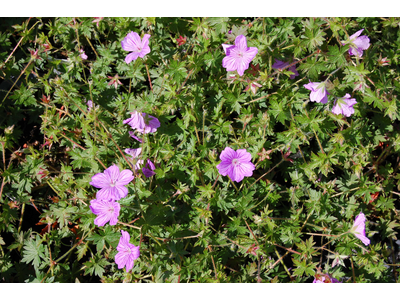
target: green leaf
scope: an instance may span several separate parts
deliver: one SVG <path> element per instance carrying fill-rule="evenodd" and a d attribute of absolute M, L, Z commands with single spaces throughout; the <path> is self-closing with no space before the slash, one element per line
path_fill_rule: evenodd
<path fill-rule="evenodd" d="M 44 250 L 44 246 L 42 244 L 42 239 L 38 236 L 40 235 L 36 235 L 36 240 L 31 239 L 26 241 L 24 246 L 22 255 L 23 255 L 21 262 L 30 263 L 32 263 L 36 269 L 38 268 L 41 262 L 42 261 L 40 260 L 45 258 Z"/>

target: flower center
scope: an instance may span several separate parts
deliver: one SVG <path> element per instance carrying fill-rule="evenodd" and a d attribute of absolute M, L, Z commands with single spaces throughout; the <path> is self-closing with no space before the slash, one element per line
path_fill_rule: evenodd
<path fill-rule="evenodd" d="M 232 162 L 233 165 L 236 166 L 240 163 L 239 162 L 238 159 L 233 159 Z"/>
<path fill-rule="evenodd" d="M 115 187 L 116 183 L 117 182 L 115 182 L 112 180 L 111 179 L 110 187 Z"/>

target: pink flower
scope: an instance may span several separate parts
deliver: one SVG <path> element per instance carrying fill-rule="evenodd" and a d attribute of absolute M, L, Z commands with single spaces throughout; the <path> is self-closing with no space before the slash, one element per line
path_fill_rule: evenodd
<path fill-rule="evenodd" d="M 150 49 L 148 45 L 150 36 L 149 34 L 145 34 L 142 40 L 141 40 L 139 35 L 135 32 L 130 32 L 121 43 L 122 47 L 125 51 L 133 51 L 125 57 L 125 62 L 129 64 L 132 60 L 136 60 L 139 57 L 143 58 L 146 54 L 150 53 Z"/>
<path fill-rule="evenodd" d="M 133 268 L 134 262 L 140 255 L 140 253 L 139 246 L 136 246 L 130 243 L 129 244 L 130 238 L 130 237 L 129 233 L 123 230 L 120 231 L 122 235 L 118 244 L 117 249 L 118 252 L 115 256 L 115 261 L 118 265 L 118 269 L 123 269 L 121 268 L 125 267 L 127 272 Z"/>
<path fill-rule="evenodd" d="M 247 47 L 246 37 L 242 35 L 238 35 L 235 40 L 235 45 L 221 44 L 227 56 L 223 59 L 222 64 L 224 68 L 228 71 L 233 71 L 237 70 L 238 74 L 241 76 L 243 76 L 245 70 L 247 70 L 251 61 L 252 61 L 258 52 L 258 49 L 255 47 Z"/>
<path fill-rule="evenodd" d="M 90 207 L 91 211 L 98 217 L 94 220 L 94 224 L 98 226 L 104 226 L 108 221 L 110 225 L 116 225 L 118 221 L 118 218 L 120 210 L 120 204 L 114 200 L 110 201 L 107 201 L 95 199 L 90 202 Z"/>
<path fill-rule="evenodd" d="M 365 223 L 366 219 L 364 214 L 362 213 L 360 213 L 356 218 L 353 226 L 350 231 L 351 232 L 367 246 L 370 244 L 370 240 L 366 237 L 365 228 Z"/>
<path fill-rule="evenodd" d="M 127 196 L 129 190 L 124 186 L 130 183 L 134 178 L 132 171 L 128 170 L 124 170 L 120 173 L 118 166 L 112 165 L 103 172 L 105 173 L 99 173 L 93 176 L 90 184 L 95 187 L 102 189 L 96 193 L 96 198 L 98 199 L 108 201 L 115 200 L 119 200 Z"/>
<path fill-rule="evenodd" d="M 351 97 L 347 92 L 344 97 L 337 99 L 334 106 L 333 105 L 332 113 L 333 113 L 337 115 L 341 114 L 347 117 L 351 116 L 354 112 L 354 110 L 353 105 L 357 103 L 355 99 L 353 98 L 349 98 Z"/>
<path fill-rule="evenodd" d="M 154 117 L 145 113 L 141 113 L 137 111 L 133 111 L 135 112 L 131 112 L 131 118 L 129 118 L 123 121 L 123 124 L 129 124 L 133 129 L 137 129 L 138 132 L 143 133 L 153 133 L 157 131 L 157 129 L 160 125 L 160 123 L 157 118 Z"/>
<path fill-rule="evenodd" d="M 316 274 L 314 278 L 313 284 L 314 283 L 338 283 L 340 282 L 336 279 L 327 274 Z"/>
<path fill-rule="evenodd" d="M 321 82 L 311 82 L 310 80 L 310 83 L 304 85 L 305 88 L 311 91 L 310 95 L 310 99 L 312 102 L 316 102 L 326 104 L 328 101 L 328 97 L 326 96 L 330 94 L 326 90 L 325 84 L 324 82 L 320 83 Z"/>
<path fill-rule="evenodd" d="M 221 153 L 220 158 L 221 162 L 218 166 L 217 164 L 217 168 L 220 174 L 224 176 L 228 176 L 232 180 L 238 182 L 242 181 L 245 176 L 248 177 L 252 176 L 255 167 L 253 163 L 251 163 L 251 154 L 244 149 L 239 149 L 235 151 L 229 147 L 226 147 Z"/>
<path fill-rule="evenodd" d="M 79 52 L 81 53 L 80 56 L 82 59 L 82 60 L 86 60 L 88 57 L 85 53 L 83 49 L 80 49 Z"/>
<path fill-rule="evenodd" d="M 349 37 L 349 41 L 344 42 L 343 45 L 350 43 L 350 48 L 347 52 L 351 55 L 354 55 L 360 57 L 362 57 L 363 53 L 363 49 L 364 50 L 368 49 L 370 45 L 370 41 L 368 37 L 364 35 L 365 36 L 360 36 L 364 29 L 361 29 L 354 34 Z"/>
<path fill-rule="evenodd" d="M 155 169 L 155 165 L 150 161 L 152 160 L 148 159 L 147 160 L 146 166 L 142 168 L 142 171 L 144 175 L 148 178 L 156 174 L 154 171 Z"/>
<path fill-rule="evenodd" d="M 280 70 L 284 69 L 287 66 L 291 64 L 289 62 L 285 62 L 281 61 L 275 59 L 275 63 L 272 66 L 272 68 Z M 297 76 L 299 76 L 299 74 L 296 69 L 296 66 L 294 65 L 291 66 L 287 69 L 295 74 L 291 75 L 290 74 L 290 79 L 294 79 Z"/>

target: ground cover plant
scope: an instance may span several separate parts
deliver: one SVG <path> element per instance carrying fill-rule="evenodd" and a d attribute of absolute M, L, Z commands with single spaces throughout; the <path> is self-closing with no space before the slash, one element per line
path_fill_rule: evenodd
<path fill-rule="evenodd" d="M 375 282 L 398 282 L 399 260 L 400 135 L 399 94 L 400 18 L 66 18 L 2 18 L 0 28 L 0 140 L 1 147 L 0 232 L 0 281 L 5 282 Z"/>

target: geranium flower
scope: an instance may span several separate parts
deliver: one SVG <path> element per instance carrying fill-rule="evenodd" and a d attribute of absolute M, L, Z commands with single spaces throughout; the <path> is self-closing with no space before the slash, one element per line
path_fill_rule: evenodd
<path fill-rule="evenodd" d="M 222 64 L 224 68 L 228 71 L 233 71 L 237 70 L 238 74 L 241 76 L 243 76 L 245 70 L 247 70 L 251 61 L 252 61 L 258 52 L 258 49 L 255 47 L 247 47 L 246 37 L 242 35 L 238 35 L 235 40 L 235 45 L 221 44 L 227 56 L 223 59 Z"/>
<path fill-rule="evenodd" d="M 115 261 L 118 265 L 118 269 L 121 269 L 125 267 L 127 272 L 133 268 L 134 262 L 140 255 L 140 253 L 139 246 L 136 246 L 130 243 L 129 244 L 130 238 L 130 237 L 129 233 L 123 230 L 120 231 L 122 235 L 118 244 L 117 249 L 118 253 L 115 256 Z"/>
<path fill-rule="evenodd" d="M 145 167 L 142 168 L 142 171 L 144 175 L 148 178 L 156 174 L 154 171 L 155 170 L 155 166 L 151 161 L 150 159 L 147 159 L 147 163 L 146 163 Z"/>
<path fill-rule="evenodd" d="M 139 35 L 135 32 L 131 31 L 125 38 L 121 43 L 122 47 L 125 51 L 132 51 L 132 53 L 128 54 L 125 59 L 125 62 L 129 64 L 132 60 L 136 60 L 139 57 L 143 58 L 146 54 L 150 53 L 150 49 L 148 45 L 150 36 L 151 35 L 147 34 L 144 35 L 142 40 L 141 40 Z"/>
<path fill-rule="evenodd" d="M 321 82 L 311 82 L 310 80 L 310 83 L 304 85 L 305 88 L 311 91 L 310 96 L 310 100 L 313 102 L 324 103 L 325 105 L 328 101 L 328 99 L 327 95 L 329 95 L 329 94 L 326 89 L 325 84 L 324 82 L 320 83 Z"/>
<path fill-rule="evenodd" d="M 347 92 L 344 97 L 337 99 L 334 106 L 333 105 L 332 113 L 333 113 L 337 115 L 341 114 L 347 117 L 351 116 L 354 112 L 354 110 L 353 105 L 357 103 L 355 99 L 353 98 L 349 98 L 351 97 Z"/>
<path fill-rule="evenodd" d="M 314 283 L 338 283 L 340 282 L 336 279 L 327 274 L 316 274 L 314 278 L 313 284 Z"/>
<path fill-rule="evenodd" d="M 364 35 L 365 36 L 360 36 L 364 29 L 361 29 L 354 34 L 349 37 L 349 41 L 344 42 L 343 45 L 350 43 L 350 48 L 347 52 L 351 55 L 354 55 L 360 57 L 362 57 L 363 53 L 363 49 L 364 50 L 368 49 L 370 45 L 370 41 L 368 37 Z"/>
<path fill-rule="evenodd" d="M 284 69 L 287 66 L 291 64 L 289 62 L 285 62 L 281 61 L 275 59 L 275 63 L 272 66 L 272 68 L 280 70 Z M 296 69 L 296 66 L 294 65 L 291 66 L 287 69 L 295 74 L 291 75 L 290 74 L 290 79 L 294 79 L 297 76 L 299 76 L 299 74 Z"/>
<path fill-rule="evenodd" d="M 106 201 L 98 199 L 95 199 L 90 202 L 90 207 L 91 211 L 98 217 L 94 220 L 94 224 L 98 226 L 104 226 L 108 221 L 110 225 L 116 225 L 118 221 L 118 217 L 120 212 L 120 204 L 114 200 L 110 201 Z"/>
<path fill-rule="evenodd" d="M 81 53 L 80 56 L 82 59 L 82 60 L 86 60 L 88 57 L 85 53 L 83 49 L 80 49 L 79 52 Z"/>
<path fill-rule="evenodd" d="M 133 129 L 137 129 L 138 132 L 143 133 L 153 133 L 157 131 L 157 129 L 160 125 L 160 123 L 157 118 L 154 117 L 145 113 L 141 113 L 137 111 L 133 111 L 135 112 L 131 112 L 131 118 L 129 118 L 123 121 L 123 124 L 129 124 Z"/>
<path fill-rule="evenodd" d="M 352 233 L 366 245 L 366 246 L 370 244 L 370 240 L 366 237 L 365 228 L 365 223 L 366 219 L 364 214 L 362 213 L 360 213 L 356 218 L 353 226 L 350 231 Z"/>
<path fill-rule="evenodd" d="M 217 170 L 218 168 L 220 174 L 224 176 L 228 176 L 232 180 L 238 182 L 242 181 L 245 176 L 247 177 L 252 176 L 255 167 L 253 163 L 251 163 L 251 154 L 244 149 L 239 149 L 235 151 L 229 147 L 226 147 L 220 154 L 221 163 L 217 166 Z"/>
<path fill-rule="evenodd" d="M 127 196 L 128 190 L 125 186 L 134 179 L 132 171 L 128 170 L 124 170 L 120 173 L 119 167 L 115 165 L 112 165 L 103 172 L 105 173 L 99 173 L 93 176 L 90 184 L 95 187 L 102 189 L 96 193 L 96 198 L 98 199 L 108 201 L 115 200 L 119 200 Z"/>

